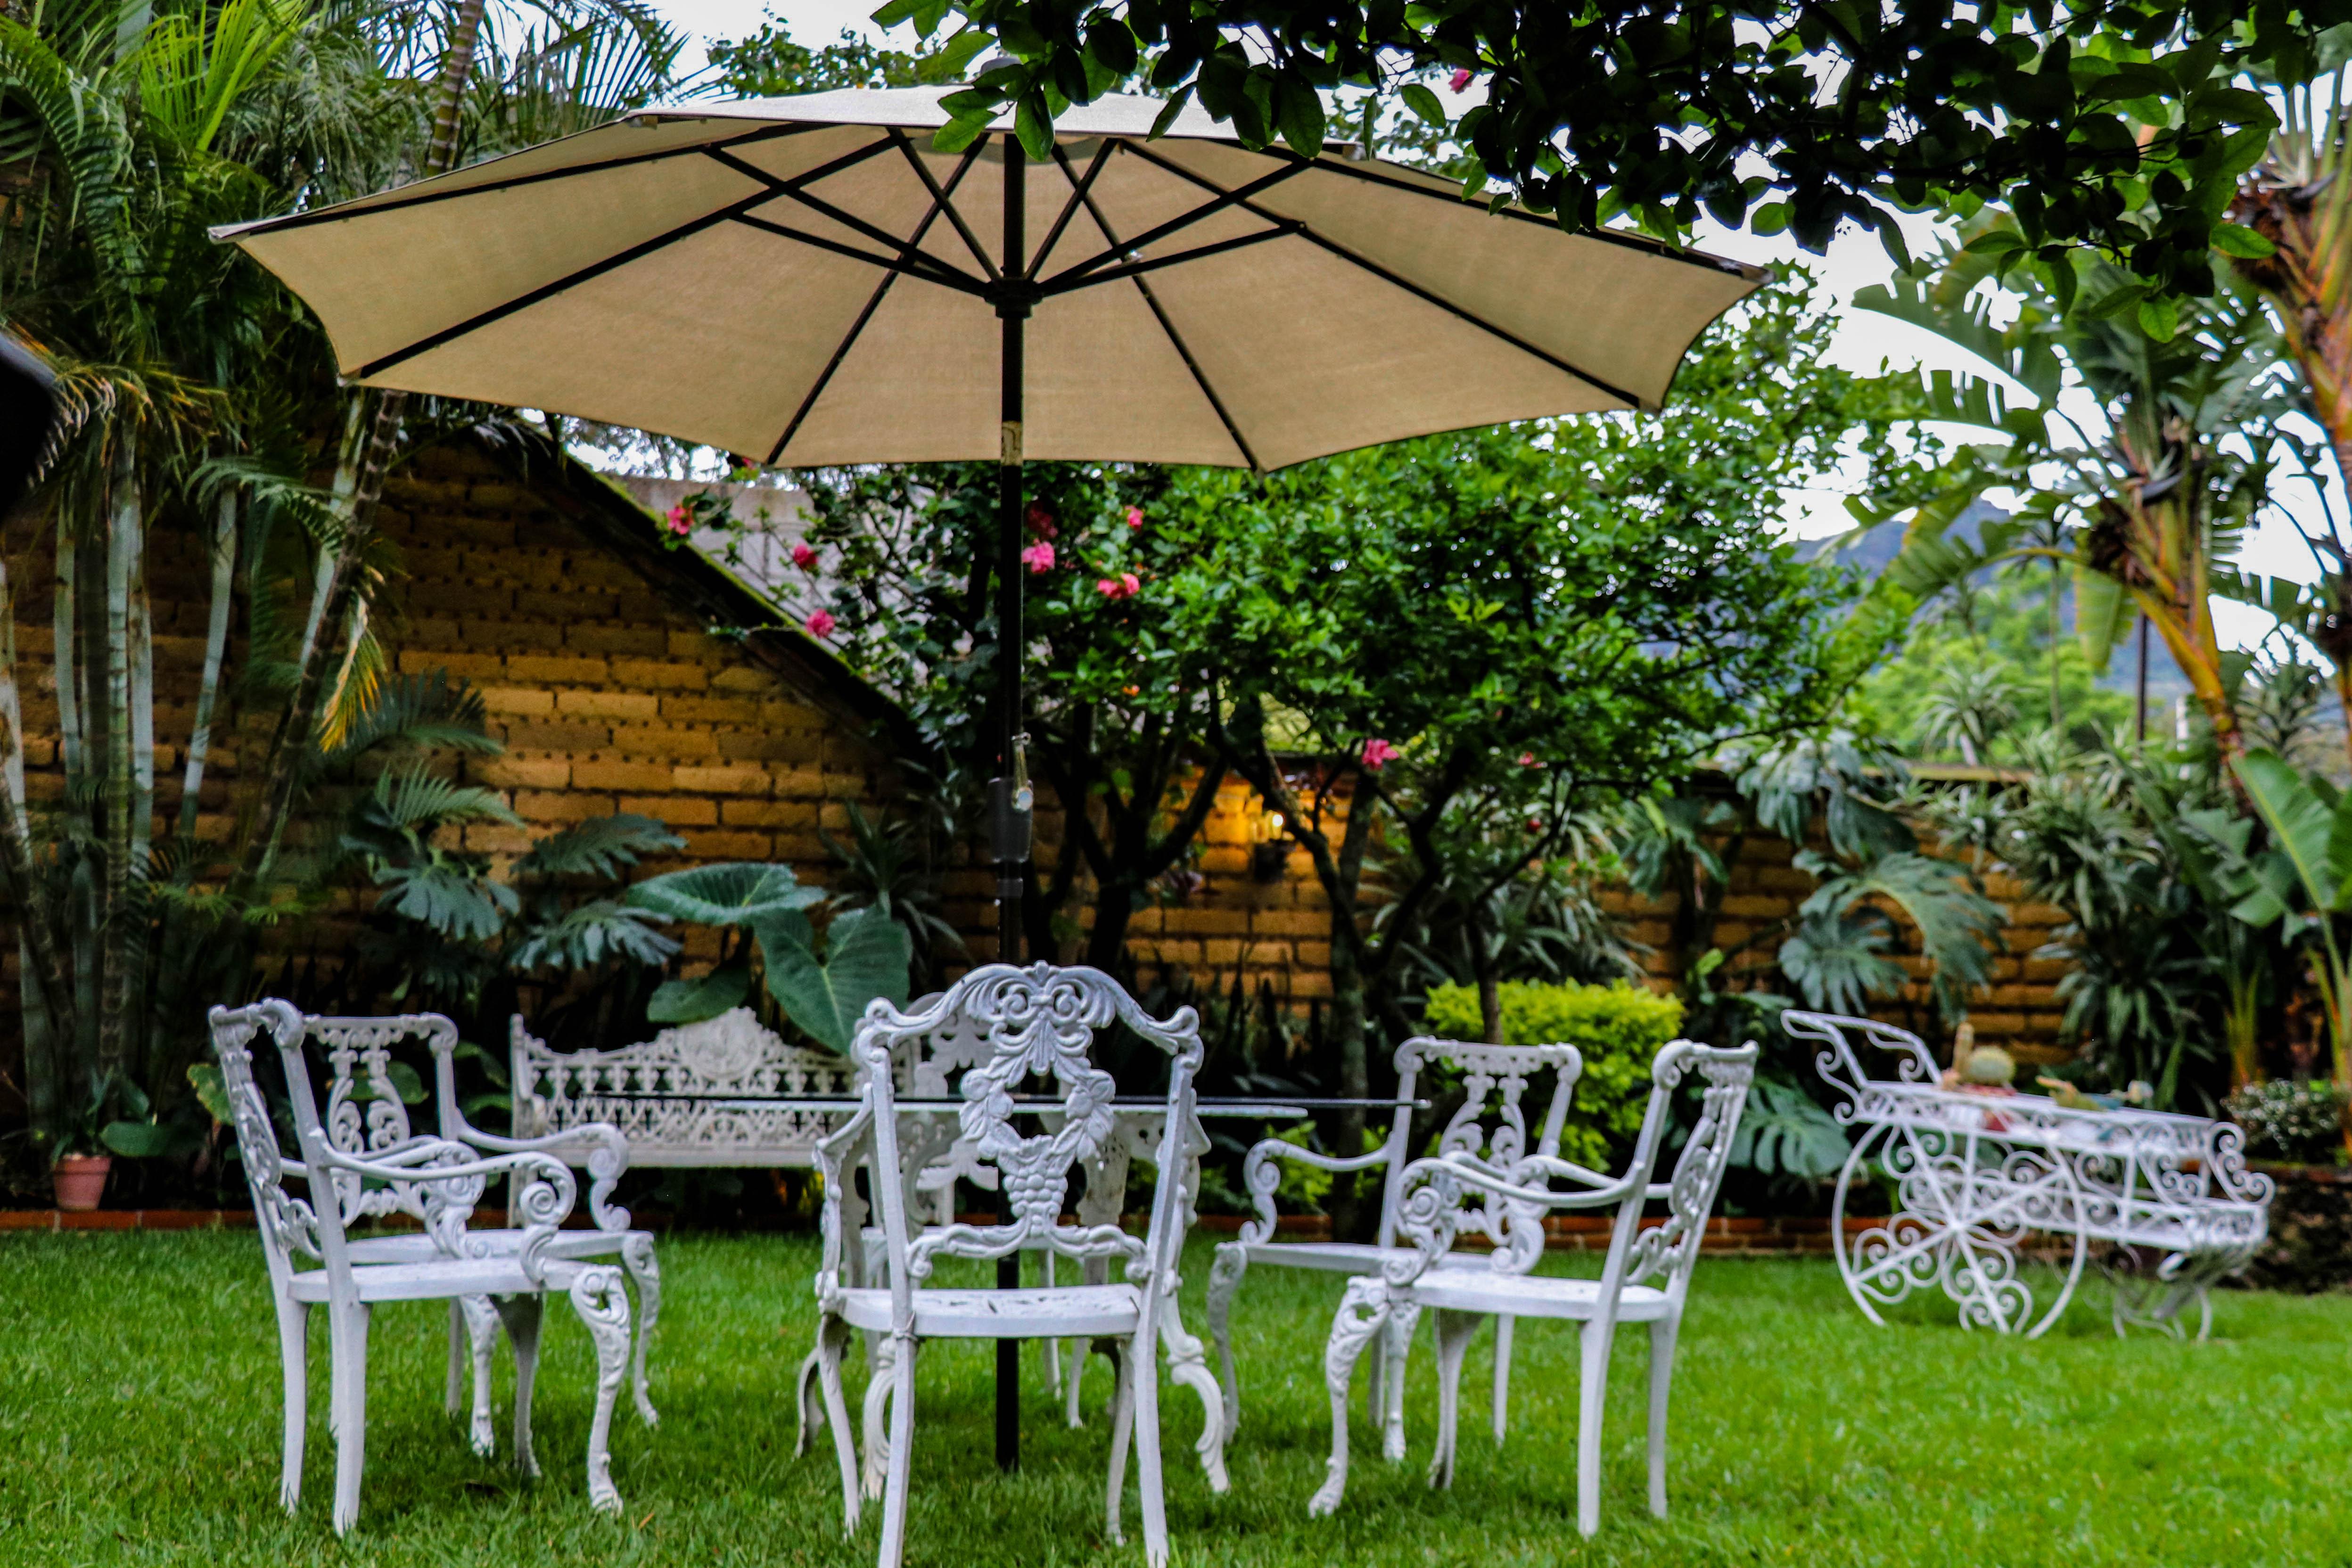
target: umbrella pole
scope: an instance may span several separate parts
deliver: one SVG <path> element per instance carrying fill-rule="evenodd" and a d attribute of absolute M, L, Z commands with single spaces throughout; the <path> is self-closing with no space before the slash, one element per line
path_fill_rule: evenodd
<path fill-rule="evenodd" d="M 1023 756 L 1022 687 L 1024 587 L 1020 557 L 1024 514 L 1022 465 L 1024 329 L 1030 304 L 1025 289 L 1025 152 L 1013 134 L 1003 136 L 1003 266 L 996 306 L 1002 326 L 998 557 L 997 566 L 999 773 L 992 786 L 992 850 L 997 878 L 1000 963 L 1019 963 L 1023 956 L 1021 903 L 1032 829 L 1032 799 Z M 1020 1454 L 1020 1341 L 1007 1338 L 996 1343 L 996 1460 L 1003 1470 L 1016 1469 Z M 998 1261 L 997 1286 L 1017 1290 L 1021 1281 L 1018 1251 Z M 1000 1218 L 1010 1221 L 1008 1184 L 1000 1183 Z"/>

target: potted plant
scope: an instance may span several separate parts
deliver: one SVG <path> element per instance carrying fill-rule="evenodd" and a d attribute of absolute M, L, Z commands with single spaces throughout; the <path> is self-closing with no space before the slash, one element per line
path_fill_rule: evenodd
<path fill-rule="evenodd" d="M 79 1115 L 61 1138 L 52 1169 L 55 1204 L 62 1211 L 89 1211 L 99 1207 L 116 1154 L 136 1156 L 165 1152 L 163 1132 L 147 1120 L 151 1105 L 143 1091 L 118 1072 L 102 1074 L 92 1070 Z"/>

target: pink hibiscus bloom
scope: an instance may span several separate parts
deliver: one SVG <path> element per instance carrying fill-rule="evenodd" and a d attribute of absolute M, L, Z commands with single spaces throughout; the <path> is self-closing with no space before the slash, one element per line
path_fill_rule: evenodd
<path fill-rule="evenodd" d="M 830 612 L 819 608 L 808 616 L 805 622 L 806 629 L 813 635 L 820 639 L 828 638 L 836 627 L 836 620 Z"/>
<path fill-rule="evenodd" d="M 1139 530 L 1144 527 L 1145 516 L 1140 507 L 1130 506 L 1126 512 L 1127 526 L 1131 529 Z"/>
<path fill-rule="evenodd" d="M 682 504 L 673 507 L 667 515 L 667 523 L 672 533 L 678 536 L 685 536 L 690 533 L 692 524 L 687 509 Z"/>
<path fill-rule="evenodd" d="M 1096 585 L 1097 591 L 1107 599 L 1114 601 L 1134 598 L 1139 591 L 1139 579 L 1133 572 L 1124 572 L 1116 578 L 1105 577 L 1098 580 Z"/>
<path fill-rule="evenodd" d="M 1034 536 L 1047 539 L 1057 537 L 1058 531 L 1051 513 L 1041 504 L 1032 503 L 1025 512 L 1025 520 L 1028 530 Z"/>
<path fill-rule="evenodd" d="M 1388 763 L 1401 755 L 1399 750 L 1382 738 L 1373 737 L 1365 741 L 1360 757 L 1362 766 L 1369 770 L 1379 771 Z"/>
<path fill-rule="evenodd" d="M 1474 73 L 1469 68 L 1458 68 L 1452 76 L 1449 81 L 1449 90 L 1456 94 L 1463 92 L 1473 79 Z"/>
<path fill-rule="evenodd" d="M 803 570 L 812 570 L 817 561 L 817 552 L 805 542 L 794 544 L 790 553 L 793 563 Z"/>
<path fill-rule="evenodd" d="M 1042 541 L 1024 549 L 1020 553 L 1020 559 L 1028 568 L 1032 574 L 1041 574 L 1052 569 L 1055 563 L 1055 551 L 1053 543 Z"/>
<path fill-rule="evenodd" d="M 1538 759 L 1530 750 L 1521 753 L 1517 760 L 1519 766 L 1526 767 L 1537 767 L 1540 765 Z"/>

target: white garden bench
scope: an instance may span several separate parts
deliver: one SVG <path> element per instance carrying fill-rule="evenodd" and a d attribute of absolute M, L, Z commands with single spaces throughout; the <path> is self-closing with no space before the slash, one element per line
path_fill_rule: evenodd
<path fill-rule="evenodd" d="M 793 1046 L 760 1024 L 747 1007 L 700 1022 L 667 1029 L 647 1041 L 604 1051 L 556 1051 L 530 1034 L 519 1014 L 509 1024 L 514 1137 L 545 1137 L 593 1124 L 608 1124 L 622 1132 L 634 1167 L 814 1167 L 816 1148 L 840 1113 L 787 1104 L 758 1105 L 746 1103 L 769 1098 L 844 1100 L 857 1094 L 850 1062 L 831 1052 Z"/>

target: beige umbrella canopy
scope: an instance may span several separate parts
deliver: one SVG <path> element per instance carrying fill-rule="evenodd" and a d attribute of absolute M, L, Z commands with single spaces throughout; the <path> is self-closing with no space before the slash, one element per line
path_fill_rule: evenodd
<path fill-rule="evenodd" d="M 1696 332 L 1765 279 L 1763 271 L 1625 235 L 1568 235 L 1548 218 L 1464 202 L 1452 183 L 1375 160 L 1247 151 L 1194 106 L 1151 141 L 1158 100 L 1114 95 L 1062 115 L 1051 163 L 1006 166 L 1010 134 L 988 134 L 959 154 L 931 149 L 947 88 L 834 92 L 650 110 L 572 137 L 355 202 L 218 231 L 286 281 L 323 319 L 345 376 L 373 385 L 549 410 L 673 435 L 785 465 L 999 458 L 1006 338 L 1024 338 L 1021 452 L 1029 457 L 1277 467 L 1339 450 L 1441 430 L 1550 414 L 1657 406 Z"/>

